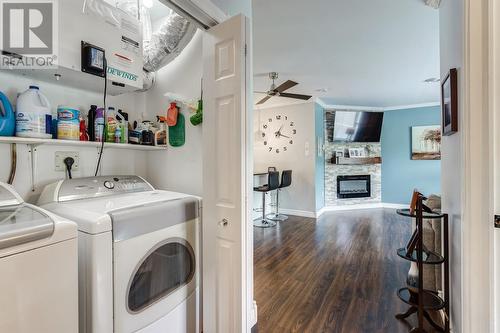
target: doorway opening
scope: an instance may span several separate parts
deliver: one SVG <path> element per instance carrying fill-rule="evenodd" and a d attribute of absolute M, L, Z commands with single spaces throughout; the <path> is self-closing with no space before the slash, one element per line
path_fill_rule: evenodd
<path fill-rule="evenodd" d="M 256 0 L 254 4 L 254 82 L 256 95 L 254 109 L 254 287 L 258 313 L 257 331 L 348 332 L 382 331 L 405 332 L 418 325 L 418 316 L 410 316 L 407 321 L 395 319 L 395 315 L 406 312 L 408 304 L 398 296 L 398 289 L 406 288 L 414 273 L 412 262 L 398 256 L 398 250 L 406 246 L 416 228 L 414 219 L 398 215 L 396 209 L 410 209 L 415 188 L 425 196 L 425 205 L 435 211 L 441 211 L 441 74 L 439 52 L 439 11 L 422 1 L 404 1 L 383 10 L 375 3 L 359 5 L 353 3 L 335 2 L 296 5 Z M 444 256 L 444 227 L 442 222 L 425 219 L 422 228 L 426 251 Z M 437 265 L 423 269 L 423 286 L 443 299 L 445 267 Z M 279 72 L 279 79 L 271 82 L 275 88 L 290 81 L 295 83 L 282 95 L 268 88 L 270 73 Z M 440 305 L 438 311 L 428 311 L 431 318 L 425 322 L 426 329 L 434 330 L 431 322 L 445 326 Z M 309 13 L 303 24 L 311 29 L 301 29 L 292 18 L 303 12 Z M 282 174 L 290 170 L 292 175 L 290 186 L 282 187 Z M 312 95 L 310 101 L 293 98 L 287 94 Z M 272 29 L 276 17 L 280 17 L 281 30 Z M 398 16 L 397 22 L 389 19 Z"/>

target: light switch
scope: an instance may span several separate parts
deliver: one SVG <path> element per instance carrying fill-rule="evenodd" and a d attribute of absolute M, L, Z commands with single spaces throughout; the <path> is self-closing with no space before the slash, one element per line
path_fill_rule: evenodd
<path fill-rule="evenodd" d="M 305 156 L 308 157 L 310 152 L 310 148 L 309 143 L 307 140 L 305 143 Z"/>

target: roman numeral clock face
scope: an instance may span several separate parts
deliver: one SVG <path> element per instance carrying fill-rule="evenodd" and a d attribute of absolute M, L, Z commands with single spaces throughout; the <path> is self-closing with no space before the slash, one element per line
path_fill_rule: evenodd
<path fill-rule="evenodd" d="M 268 152 L 277 153 L 277 154 L 288 151 L 289 147 L 294 144 L 294 139 L 297 133 L 295 121 L 290 120 L 288 116 L 279 114 L 265 120 L 261 126 L 262 131 L 263 143 Z"/>

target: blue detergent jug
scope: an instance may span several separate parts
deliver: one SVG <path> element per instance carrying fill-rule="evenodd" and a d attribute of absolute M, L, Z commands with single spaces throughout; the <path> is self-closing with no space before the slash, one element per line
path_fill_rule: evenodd
<path fill-rule="evenodd" d="M 14 136 L 15 132 L 15 126 L 16 122 L 15 115 L 12 105 L 8 99 L 6 95 L 0 92 L 0 136 Z"/>

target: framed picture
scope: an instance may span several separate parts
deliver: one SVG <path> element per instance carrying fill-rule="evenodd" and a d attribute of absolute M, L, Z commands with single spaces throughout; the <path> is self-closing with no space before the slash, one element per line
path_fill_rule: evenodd
<path fill-rule="evenodd" d="M 449 73 L 443 82 L 441 87 L 442 103 L 442 134 L 445 136 L 452 135 L 458 131 L 458 93 L 457 70 L 456 68 L 452 68 Z"/>
<path fill-rule="evenodd" d="M 433 125 L 431 126 L 415 126 L 411 128 L 412 145 L 411 160 L 441 160 L 441 129 L 439 125 Z"/>
<path fill-rule="evenodd" d="M 349 157 L 351 158 L 355 158 L 366 157 L 366 150 L 363 148 L 349 148 Z"/>

